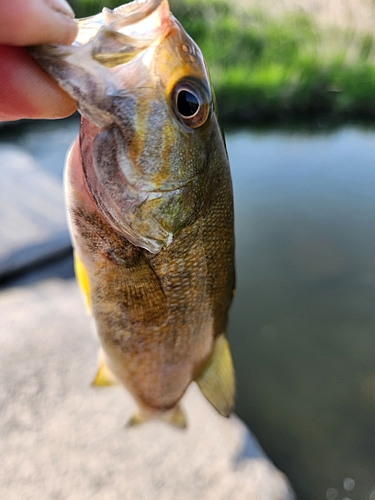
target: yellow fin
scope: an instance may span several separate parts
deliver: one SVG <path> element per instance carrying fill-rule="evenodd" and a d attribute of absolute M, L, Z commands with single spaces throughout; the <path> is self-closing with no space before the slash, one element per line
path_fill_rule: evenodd
<path fill-rule="evenodd" d="M 142 424 L 146 422 L 148 419 L 143 416 L 138 412 L 134 414 L 133 414 L 131 418 L 129 420 L 126 425 L 126 427 L 134 427 Z"/>
<path fill-rule="evenodd" d="M 117 385 L 118 381 L 112 372 L 104 362 L 102 359 L 99 359 L 99 367 L 96 375 L 92 383 L 93 386 L 98 387 L 103 387 Z"/>
<path fill-rule="evenodd" d="M 179 405 L 177 405 L 171 413 L 167 413 L 163 416 L 160 418 L 164 421 L 170 424 L 175 427 L 182 429 L 186 428 L 187 426 L 186 418 L 184 414 Z"/>
<path fill-rule="evenodd" d="M 235 383 L 235 377 L 229 345 L 224 334 L 218 337 L 215 342 L 213 351 L 203 370 L 198 377 L 196 381 L 201 391 L 206 398 L 221 415 L 228 417 L 232 408 L 234 403 Z"/>
<path fill-rule="evenodd" d="M 183 429 L 187 427 L 186 419 L 184 414 L 179 405 L 170 410 L 160 413 L 150 413 L 150 414 L 140 411 L 134 414 L 127 423 L 127 427 L 137 426 L 151 420 L 155 419 L 160 420 L 180 429 Z"/>
<path fill-rule="evenodd" d="M 86 309 L 88 313 L 91 313 L 91 304 L 90 289 L 88 275 L 86 270 L 76 251 L 74 251 L 74 268 L 77 281 L 82 294 L 84 298 Z"/>

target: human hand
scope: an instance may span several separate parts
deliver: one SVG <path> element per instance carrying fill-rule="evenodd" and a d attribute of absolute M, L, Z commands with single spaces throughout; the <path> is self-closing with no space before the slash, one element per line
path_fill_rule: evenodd
<path fill-rule="evenodd" d="M 69 5 L 63 0 L 0 0 L 1 23 L 0 28 L 0 121 L 17 120 L 23 118 L 59 118 L 68 116 L 75 111 L 75 103 L 38 65 L 27 51 L 26 46 L 48 43 L 59 44 L 70 44 L 74 39 L 77 33 L 77 24 L 74 18 L 74 14 Z"/>

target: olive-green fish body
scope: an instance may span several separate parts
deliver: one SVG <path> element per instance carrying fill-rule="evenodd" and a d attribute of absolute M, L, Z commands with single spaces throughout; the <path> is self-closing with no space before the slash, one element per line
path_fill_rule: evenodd
<path fill-rule="evenodd" d="M 152 418 L 161 418 L 181 427 L 185 423 L 178 404 L 190 383 L 195 380 L 204 394 L 220 413 L 227 416 L 233 406 L 234 376 L 225 330 L 234 283 L 232 190 L 227 153 L 214 108 L 214 101 L 205 64 L 199 49 L 170 13 L 166 0 L 146 0 L 126 5 L 80 22 L 80 33 L 72 47 L 40 47 L 33 54 L 46 70 L 76 99 L 82 118 L 79 141 L 73 150 L 66 172 L 67 205 L 76 258 L 76 274 L 94 319 L 103 352 L 96 384 L 110 383 L 113 375 L 132 393 L 141 411 L 130 422 L 137 423 Z"/>

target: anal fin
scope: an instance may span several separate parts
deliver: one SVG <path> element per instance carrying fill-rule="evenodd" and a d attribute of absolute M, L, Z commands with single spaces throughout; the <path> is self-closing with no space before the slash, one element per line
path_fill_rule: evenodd
<path fill-rule="evenodd" d="M 235 379 L 232 359 L 228 342 L 224 334 L 221 334 L 215 341 L 213 351 L 202 371 L 196 379 L 196 381 L 201 391 L 206 398 L 222 416 L 228 417 L 233 407 L 235 390 Z"/>

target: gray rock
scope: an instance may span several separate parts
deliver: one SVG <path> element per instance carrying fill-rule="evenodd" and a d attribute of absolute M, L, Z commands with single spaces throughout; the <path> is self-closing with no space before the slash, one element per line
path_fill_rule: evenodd
<path fill-rule="evenodd" d="M 0 279 L 24 268 L 65 252 L 70 248 L 70 238 L 68 233 L 63 198 L 62 184 L 39 166 L 32 156 L 17 146 L 0 145 Z"/>
<path fill-rule="evenodd" d="M 0 470 L 0 499 L 55 500 L 117 499 L 156 500 L 289 500 L 295 497 L 284 475 L 274 467 L 244 424 L 234 414 L 228 419 L 218 416 L 193 384 L 182 401 L 188 420 L 188 429 L 183 431 L 171 427 L 161 422 L 150 422 L 136 428 L 126 429 L 124 425 L 134 410 L 134 402 L 122 387 L 94 389 L 89 386 L 96 369 L 97 342 L 90 332 L 90 321 L 86 316 L 76 285 L 73 281 L 49 280 L 28 287 L 8 289 L 0 294 L 0 361 L 2 369 L 2 383 L 0 387 L 0 422 L 2 466 Z"/>

